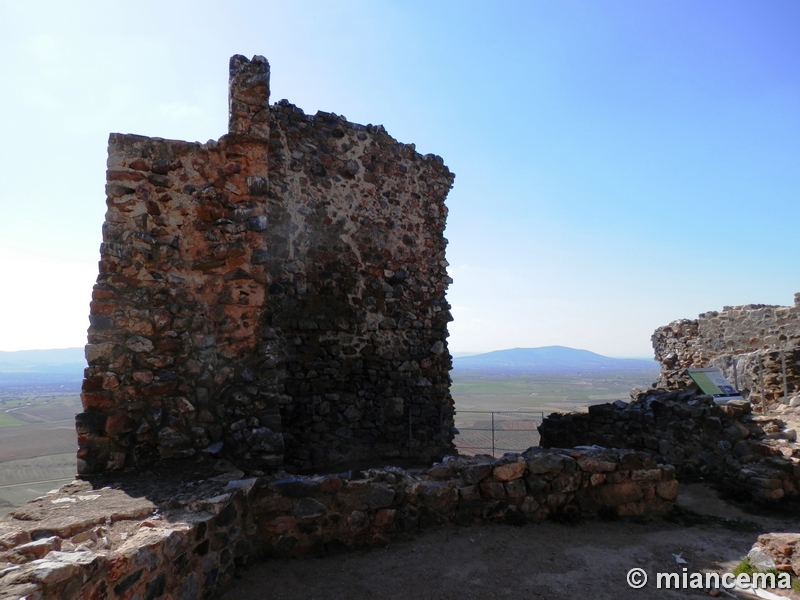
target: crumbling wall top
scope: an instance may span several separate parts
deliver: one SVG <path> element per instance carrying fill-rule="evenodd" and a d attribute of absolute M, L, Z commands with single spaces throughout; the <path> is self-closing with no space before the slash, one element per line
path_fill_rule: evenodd
<path fill-rule="evenodd" d="M 230 59 L 229 74 L 229 133 L 268 139 L 269 130 L 270 65 L 265 57 L 257 55 L 250 60 L 241 55 L 235 55 Z"/>
<path fill-rule="evenodd" d="M 751 400 L 760 399 L 764 391 L 770 400 L 797 391 L 800 387 L 800 364 L 796 364 L 800 354 L 800 295 L 795 293 L 795 304 L 788 306 L 753 304 L 738 306 L 726 306 L 720 311 L 710 311 L 700 314 L 697 319 L 680 319 L 657 329 L 651 338 L 656 358 L 661 365 L 661 373 L 655 385 L 669 389 L 684 387 L 689 383 L 684 373 L 687 368 L 717 366 L 743 392 L 757 391 L 757 396 L 751 396 Z M 787 373 L 787 384 L 785 390 L 783 372 Z"/>
<path fill-rule="evenodd" d="M 351 461 L 397 458 L 426 462 L 452 451 L 454 403 L 449 393 L 451 359 L 446 343 L 449 312 L 444 232 L 447 210 L 444 202 L 454 177 L 438 157 L 419 155 L 412 144 L 398 143 L 380 127 L 355 125 L 329 112 L 309 116 L 287 102 L 269 106 L 269 65 L 265 58 L 236 56 L 230 60 L 230 131 L 216 142 L 196 144 L 112 133 L 109 142 L 106 213 L 99 273 L 93 293 L 82 398 L 84 412 L 77 416 L 80 474 L 140 468 L 160 459 L 221 455 L 261 471 L 285 465 L 304 470 Z"/>

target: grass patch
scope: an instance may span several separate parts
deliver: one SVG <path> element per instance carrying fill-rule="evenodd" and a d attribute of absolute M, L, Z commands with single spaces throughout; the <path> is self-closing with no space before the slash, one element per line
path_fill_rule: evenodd
<path fill-rule="evenodd" d="M 781 573 L 778 569 L 767 569 L 769 570 L 760 571 L 750 562 L 749 557 L 745 556 L 741 560 L 733 570 L 732 573 L 736 576 L 743 573 L 747 574 L 752 578 L 753 574 L 758 572 L 775 575 L 776 581 Z M 793 577 L 791 577 L 792 590 L 796 592 L 800 593 L 800 579 Z"/>
<path fill-rule="evenodd" d="M 22 426 L 29 425 L 28 423 L 21 421 L 15 418 L 8 413 L 0 412 L 0 429 L 5 428 Z"/>
<path fill-rule="evenodd" d="M 760 571 L 750 562 L 749 557 L 745 556 L 741 560 L 733 570 L 732 573 L 737 576 L 740 574 L 745 573 L 751 576 L 757 572 L 771 573 L 777 576 L 781 573 L 776 569 L 769 569 L 764 571 Z"/>

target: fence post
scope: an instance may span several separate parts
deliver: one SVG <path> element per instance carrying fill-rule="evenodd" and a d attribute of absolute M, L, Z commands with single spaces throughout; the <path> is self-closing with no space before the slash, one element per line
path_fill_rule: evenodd
<path fill-rule="evenodd" d="M 783 400 L 787 402 L 788 396 L 788 388 L 787 383 L 786 368 L 785 355 L 783 349 L 781 349 L 781 366 L 782 372 L 783 394 Z"/>
<path fill-rule="evenodd" d="M 764 381 L 763 372 L 763 365 L 761 353 L 759 351 L 758 355 L 759 377 L 759 383 L 761 390 L 761 395 L 762 415 L 767 415 L 767 406 L 766 402 Z"/>
<path fill-rule="evenodd" d="M 495 435 L 494 412 L 491 413 L 492 433 L 492 455 L 494 458 L 495 452 Z"/>

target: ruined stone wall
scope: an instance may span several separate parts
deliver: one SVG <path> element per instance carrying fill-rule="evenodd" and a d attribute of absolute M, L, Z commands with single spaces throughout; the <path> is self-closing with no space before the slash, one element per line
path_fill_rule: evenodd
<path fill-rule="evenodd" d="M 658 465 L 646 454 L 622 450 L 545 450 L 535 447 L 522 454 L 506 454 L 502 459 L 453 457 L 426 470 L 409 471 L 393 468 L 306 477 L 281 475 L 245 479 L 242 471 L 230 471 L 200 481 L 154 482 L 141 475 L 110 487 L 95 489 L 87 482 L 76 482 L 25 505 L 0 520 L 0 599 L 28 597 L 44 600 L 71 598 L 178 598 L 189 600 L 215 597 L 231 580 L 236 568 L 263 556 L 296 556 L 380 545 L 398 536 L 447 523 L 468 524 L 503 520 L 517 525 L 559 514 L 580 517 L 669 513 L 679 490 L 672 466 Z"/>
<path fill-rule="evenodd" d="M 711 397 L 699 395 L 693 390 L 650 390 L 642 393 L 631 403 L 618 402 L 591 406 L 587 413 L 553 413 L 547 417 L 539 428 L 542 447 L 599 446 L 609 448 L 626 448 L 651 454 L 656 462 L 675 466 L 680 481 L 689 481 L 699 477 L 719 483 L 730 491 L 761 501 L 771 501 L 800 496 L 800 448 L 795 430 L 788 430 L 781 418 L 752 415 L 750 403 L 740 401 L 718 406 Z"/>
<path fill-rule="evenodd" d="M 79 473 L 86 474 L 146 465 L 159 459 L 189 457 L 201 451 L 224 455 L 263 470 L 285 464 L 308 468 L 372 458 L 407 457 L 426 461 L 452 450 L 453 403 L 449 391 L 451 360 L 446 343 L 449 306 L 446 301 L 445 200 L 454 178 L 438 156 L 417 154 L 413 145 L 399 144 L 379 126 L 359 126 L 327 112 L 309 116 L 285 101 L 269 106 L 269 66 L 264 58 L 231 58 L 229 134 L 205 144 L 114 134 L 109 139 L 107 202 L 99 275 L 93 292 L 82 398 L 84 412 L 77 416 Z"/>
<path fill-rule="evenodd" d="M 721 312 L 714 311 L 701 314 L 696 320 L 679 320 L 656 330 L 652 337 L 656 360 L 661 363 L 661 373 L 655 385 L 669 389 L 685 387 L 689 382 L 683 374 L 687 368 L 714 366 L 720 368 L 729 380 L 734 383 L 734 362 L 736 366 L 736 378 L 739 390 L 755 402 L 761 399 L 759 360 L 763 373 L 767 401 L 774 401 L 783 397 L 783 378 L 781 362 L 781 349 L 787 376 L 787 391 L 790 396 L 800 389 L 800 294 L 796 294 L 794 306 L 750 305 L 723 308 Z"/>

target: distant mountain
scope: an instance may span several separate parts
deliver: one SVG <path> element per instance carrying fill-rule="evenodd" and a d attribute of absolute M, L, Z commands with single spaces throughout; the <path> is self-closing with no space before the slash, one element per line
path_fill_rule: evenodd
<path fill-rule="evenodd" d="M 55 391 L 62 392 L 79 393 L 86 363 L 83 348 L 69 348 L 65 349 L 33 350 L 10 352 L 0 351 L 0 395 L 19 393 L 42 393 Z"/>
<path fill-rule="evenodd" d="M 455 371 L 482 371 L 520 373 L 572 373 L 655 372 L 660 367 L 656 361 L 644 359 L 623 359 L 606 357 L 590 351 L 560 346 L 548 346 L 537 348 L 519 348 L 495 351 L 471 356 L 454 357 L 453 366 Z"/>
<path fill-rule="evenodd" d="M 0 351 L 0 373 L 42 373 L 65 372 L 75 372 L 76 368 L 81 372 L 86 365 L 83 347 L 77 348 L 17 351 L 11 352 Z"/>

